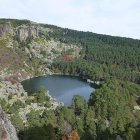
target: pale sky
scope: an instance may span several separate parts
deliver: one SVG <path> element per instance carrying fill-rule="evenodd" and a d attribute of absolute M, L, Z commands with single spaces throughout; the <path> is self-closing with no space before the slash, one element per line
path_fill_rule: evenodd
<path fill-rule="evenodd" d="M 51 24 L 67 28 L 85 31 L 89 31 L 102 34 L 106 34 L 110 35 L 130 37 L 140 39 L 140 0 L 0 0 L 0 18 L 6 18 L 27 19 L 41 23 Z"/>

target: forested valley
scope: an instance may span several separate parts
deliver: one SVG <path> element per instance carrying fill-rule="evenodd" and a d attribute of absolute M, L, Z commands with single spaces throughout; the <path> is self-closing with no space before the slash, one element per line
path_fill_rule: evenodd
<path fill-rule="evenodd" d="M 5 112 L 9 115 L 12 123 L 15 127 L 18 134 L 19 140 L 69 140 L 72 136 L 77 140 L 140 140 L 140 40 L 122 37 L 118 37 L 98 34 L 90 32 L 85 32 L 66 29 L 51 25 L 31 23 L 30 21 L 24 20 L 16 20 L 2 19 L 0 23 L 2 31 L 0 33 L 5 37 L 0 37 L 0 58 L 1 66 L 0 64 L 1 73 L 8 74 L 11 76 L 11 71 L 15 73 L 16 70 L 19 73 L 13 78 L 9 77 L 10 80 L 14 83 L 10 85 L 12 87 L 18 81 L 16 76 L 20 73 L 20 76 L 25 75 L 28 77 L 34 77 L 45 74 L 47 68 L 48 71 L 56 74 L 58 73 L 64 75 L 78 76 L 85 80 L 90 79 L 91 81 L 95 81 L 99 83 L 99 85 L 93 85 L 91 82 L 91 86 L 95 87 L 96 91 L 90 95 L 89 101 L 87 102 L 80 96 L 73 96 L 72 105 L 67 107 L 65 106 L 59 106 L 55 109 L 50 109 L 51 103 L 49 98 L 45 96 L 45 90 L 40 90 L 37 96 L 28 96 L 24 101 L 24 94 L 16 95 L 14 90 L 13 96 L 5 94 L 8 102 L 0 98 L 0 104 Z M 19 113 L 19 110 L 31 107 L 32 103 L 37 104 L 37 108 L 29 111 L 25 117 L 26 122 L 23 122 Z M 3 78 L 5 81 L 1 83 L 0 88 L 5 84 L 9 83 Z M 4 31 L 5 27 L 9 31 L 7 36 Z M 13 46 L 8 48 L 9 43 L 13 42 Z M 38 109 L 38 108 L 45 107 L 43 112 Z M 4 90 L 0 90 L 2 95 Z M 32 32 L 34 34 L 30 36 Z"/>
<path fill-rule="evenodd" d="M 127 38 L 115 37 L 104 35 L 100 35 L 88 32 L 80 32 L 67 29 L 63 29 L 52 26 L 51 27 L 55 29 L 55 33 L 48 34 L 55 39 L 65 43 L 77 44 L 81 47 L 82 45 L 82 50 L 80 53 L 80 57 L 74 59 L 66 60 L 64 58 L 65 55 L 69 56 L 72 52 L 64 52 L 60 57 L 56 59 L 50 67 L 53 71 L 57 72 L 58 71 L 65 75 L 77 75 L 85 79 L 91 79 L 97 81 L 99 81 L 103 83 L 99 89 L 96 89 L 96 93 L 92 93 L 89 100 L 87 104 L 82 97 L 78 96 L 73 97 L 73 101 L 71 107 L 62 107 L 58 108 L 54 111 L 47 111 L 43 113 L 41 117 L 39 116 L 30 121 L 34 128 L 30 130 L 31 134 L 39 132 L 42 136 L 42 140 L 49 139 L 60 139 L 67 134 L 69 130 L 75 130 L 81 140 L 112 140 L 116 139 L 133 140 L 139 140 L 140 136 L 140 112 L 133 107 L 139 106 L 140 86 L 140 41 L 132 39 Z M 34 120 L 38 120 L 38 126 L 32 124 Z M 51 134 L 47 132 L 51 125 Z M 38 138 L 35 134 L 34 140 L 35 139 L 40 139 L 40 135 Z M 29 135 L 30 138 L 30 132 Z"/>

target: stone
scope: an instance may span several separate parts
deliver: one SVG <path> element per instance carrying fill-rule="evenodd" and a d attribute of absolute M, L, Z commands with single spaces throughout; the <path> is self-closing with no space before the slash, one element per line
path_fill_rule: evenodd
<path fill-rule="evenodd" d="M 18 140 L 18 139 L 15 128 L 14 127 L 11 123 L 11 122 L 8 118 L 8 117 L 3 111 L 0 105 L 0 140 Z"/>
<path fill-rule="evenodd" d="M 105 120 L 106 129 L 107 128 L 110 126 L 110 122 L 107 120 Z"/>
<path fill-rule="evenodd" d="M 116 140 L 123 140 L 120 135 L 117 135 L 117 136 Z"/>
<path fill-rule="evenodd" d="M 134 106 L 134 110 L 139 110 L 140 112 L 140 107 L 138 106 Z"/>

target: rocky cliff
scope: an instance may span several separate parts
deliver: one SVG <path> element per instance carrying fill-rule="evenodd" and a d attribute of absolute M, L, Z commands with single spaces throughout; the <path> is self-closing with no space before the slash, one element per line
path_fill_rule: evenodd
<path fill-rule="evenodd" d="M 27 38 L 34 38 L 38 36 L 38 28 L 36 26 L 30 25 L 22 25 L 17 27 L 13 27 L 11 23 L 9 22 L 5 22 L 7 23 L 0 23 L 0 37 L 5 37 L 9 34 L 13 35 L 18 37 L 19 41 L 26 41 Z"/>
<path fill-rule="evenodd" d="M 13 31 L 10 23 L 5 23 L 7 24 L 0 24 L 0 37 L 5 37 L 7 34 L 12 33 L 13 33 Z"/>
<path fill-rule="evenodd" d="M 61 42 L 60 40 L 56 39 L 52 36 L 53 33 L 58 32 L 55 28 L 51 28 L 50 26 L 47 26 L 25 21 L 4 20 L 0 20 L 0 73 L 3 73 L 8 72 L 9 74 L 17 72 L 20 73 L 26 73 L 28 76 L 33 75 L 39 74 L 39 75 L 51 73 L 46 66 L 50 66 L 53 62 L 56 59 L 62 57 L 62 59 L 66 60 L 71 60 L 77 57 L 79 57 L 80 49 L 79 45 L 65 42 Z M 36 67 L 38 63 L 40 64 L 38 68 Z"/>
<path fill-rule="evenodd" d="M 38 36 L 38 28 L 37 27 L 29 26 L 21 26 L 23 27 L 19 27 L 16 32 L 16 34 L 19 38 L 20 41 L 24 41 L 28 38 L 34 38 Z"/>
<path fill-rule="evenodd" d="M 11 123 L 7 116 L 3 111 L 0 105 L 0 140 L 18 140 L 18 139 L 15 128 L 14 127 Z"/>

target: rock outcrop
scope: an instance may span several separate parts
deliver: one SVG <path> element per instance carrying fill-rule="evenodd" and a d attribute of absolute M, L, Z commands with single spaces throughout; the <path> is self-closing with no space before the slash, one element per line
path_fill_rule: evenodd
<path fill-rule="evenodd" d="M 28 38 L 34 38 L 38 36 L 38 28 L 37 27 L 29 26 L 21 26 L 23 27 L 19 27 L 17 30 L 16 36 L 17 35 L 18 36 L 20 41 L 24 41 Z"/>
<path fill-rule="evenodd" d="M 18 139 L 15 128 L 14 127 L 11 123 L 7 116 L 3 111 L 0 105 L 0 140 L 18 140 Z"/>
<path fill-rule="evenodd" d="M 13 34 L 13 30 L 10 24 L 11 23 L 6 23 L 8 24 L 0 24 L 0 37 L 4 37 L 8 34 L 10 33 Z"/>

